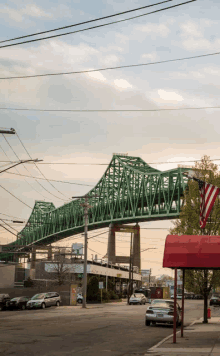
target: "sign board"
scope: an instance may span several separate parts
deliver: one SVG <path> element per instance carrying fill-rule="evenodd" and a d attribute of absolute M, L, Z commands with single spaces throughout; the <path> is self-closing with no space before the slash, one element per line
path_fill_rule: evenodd
<path fill-rule="evenodd" d="M 83 255 L 83 244 L 81 243 L 75 243 L 73 244 L 72 245 L 72 253 L 75 255 Z"/>
<path fill-rule="evenodd" d="M 70 305 L 77 305 L 77 285 L 75 284 L 71 284 L 70 289 Z"/>
<path fill-rule="evenodd" d="M 116 291 L 120 291 L 121 285 L 118 281 L 116 284 Z"/>
<path fill-rule="evenodd" d="M 99 282 L 99 289 L 104 289 L 103 282 Z"/>
<path fill-rule="evenodd" d="M 136 228 L 132 228 L 126 227 L 128 228 L 121 227 L 120 230 L 122 232 L 128 232 L 133 233 L 137 231 L 137 229 Z"/>
<path fill-rule="evenodd" d="M 122 275 L 123 274 L 117 274 L 117 276 L 119 279 Z"/>

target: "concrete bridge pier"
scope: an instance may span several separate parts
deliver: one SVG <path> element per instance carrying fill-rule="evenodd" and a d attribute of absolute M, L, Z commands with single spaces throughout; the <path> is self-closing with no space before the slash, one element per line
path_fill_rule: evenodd
<path fill-rule="evenodd" d="M 133 266 L 137 266 L 138 268 L 138 273 L 140 272 L 141 268 L 141 264 L 140 247 L 140 226 L 137 224 L 136 223 L 135 229 L 133 241 Z"/>
<path fill-rule="evenodd" d="M 116 258 L 115 253 L 116 255 L 115 242 L 115 234 L 114 225 L 112 223 L 109 225 L 109 229 L 108 244 L 108 253 L 107 251 L 108 259 L 108 263 L 114 263 L 116 262 Z"/>

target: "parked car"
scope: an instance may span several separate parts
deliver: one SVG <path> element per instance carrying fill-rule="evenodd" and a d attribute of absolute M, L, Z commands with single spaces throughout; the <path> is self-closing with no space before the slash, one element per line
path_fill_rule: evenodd
<path fill-rule="evenodd" d="M 168 305 L 173 307 L 174 309 L 174 300 L 168 299 L 156 299 L 152 300 L 152 301 L 150 306 L 154 306 L 159 304 L 162 303 L 167 303 Z M 178 310 L 181 311 L 181 308 L 178 303 L 176 303 L 177 307 Z"/>
<path fill-rule="evenodd" d="M 174 314 L 174 310 L 173 305 L 166 302 L 161 301 L 161 303 L 155 303 L 155 304 L 148 307 L 146 312 L 145 319 L 145 324 L 146 326 L 150 326 L 151 324 L 162 323 L 173 324 Z M 180 324 L 181 320 L 181 309 L 178 308 L 178 305 L 177 308 L 177 312 L 176 323 L 177 327 Z"/>
<path fill-rule="evenodd" d="M 55 292 L 50 292 L 48 293 L 42 293 L 34 295 L 27 303 L 27 307 L 28 309 L 35 308 L 41 308 L 43 309 L 47 307 L 55 305 L 55 306 L 59 306 L 61 302 L 61 298 L 59 294 Z"/>
<path fill-rule="evenodd" d="M 7 309 L 13 310 L 14 309 L 20 309 L 25 310 L 26 308 L 27 303 L 30 299 L 29 297 L 21 296 L 23 297 L 18 297 L 12 298 L 12 299 L 8 301 L 6 305 Z"/>
<path fill-rule="evenodd" d="M 144 294 L 140 293 L 135 293 L 133 294 L 132 294 L 129 300 L 129 305 L 134 304 L 138 304 L 142 305 L 143 304 L 145 305 L 147 301 L 147 299 Z"/>
<path fill-rule="evenodd" d="M 194 300 L 195 299 L 199 300 L 204 299 L 202 295 L 197 294 L 197 295 L 194 296 Z"/>
<path fill-rule="evenodd" d="M 83 300 L 83 297 L 81 293 L 78 293 L 77 296 L 77 303 L 82 304 Z"/>
<path fill-rule="evenodd" d="M 177 295 L 177 299 L 182 299 L 182 295 Z M 171 295 L 170 298 L 173 299 L 174 299 L 174 295 Z"/>
<path fill-rule="evenodd" d="M 220 305 L 220 298 L 217 296 L 212 296 L 210 299 L 210 306 L 215 305 Z"/>
<path fill-rule="evenodd" d="M 0 311 L 5 310 L 6 308 L 7 303 L 10 299 L 10 296 L 7 294 L 0 294 Z"/>

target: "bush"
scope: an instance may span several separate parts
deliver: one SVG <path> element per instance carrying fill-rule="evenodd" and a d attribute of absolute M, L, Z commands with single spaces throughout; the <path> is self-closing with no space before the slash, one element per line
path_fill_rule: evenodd
<path fill-rule="evenodd" d="M 110 290 L 109 293 L 110 299 L 115 300 L 119 299 L 119 296 L 112 290 Z"/>
<path fill-rule="evenodd" d="M 34 281 L 29 277 L 28 276 L 27 280 L 24 281 L 24 287 L 26 288 L 35 286 L 34 285 Z"/>

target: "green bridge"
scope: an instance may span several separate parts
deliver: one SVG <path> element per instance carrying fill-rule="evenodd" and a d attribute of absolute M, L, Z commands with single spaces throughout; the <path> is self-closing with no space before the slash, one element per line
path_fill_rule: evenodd
<path fill-rule="evenodd" d="M 174 219 L 179 217 L 180 210 L 183 204 L 183 193 L 186 188 L 188 180 L 182 173 L 184 171 L 189 171 L 189 168 L 178 168 L 162 172 L 151 167 L 139 157 L 114 154 L 111 161 L 102 177 L 94 188 L 87 193 L 89 205 L 91 206 L 88 211 L 88 229 L 89 231 L 109 226 L 110 223 L 122 224 L 131 223 L 170 219 Z M 34 207 L 26 225 L 17 235 L 17 240 L 2 247 L 6 254 L 1 254 L 1 260 L 11 259 L 12 255 L 9 251 L 16 248 L 24 248 L 33 245 L 47 245 L 70 236 L 84 232 L 84 209 L 82 205 L 85 199 L 81 198 L 56 208 L 52 202 L 36 201 Z"/>

